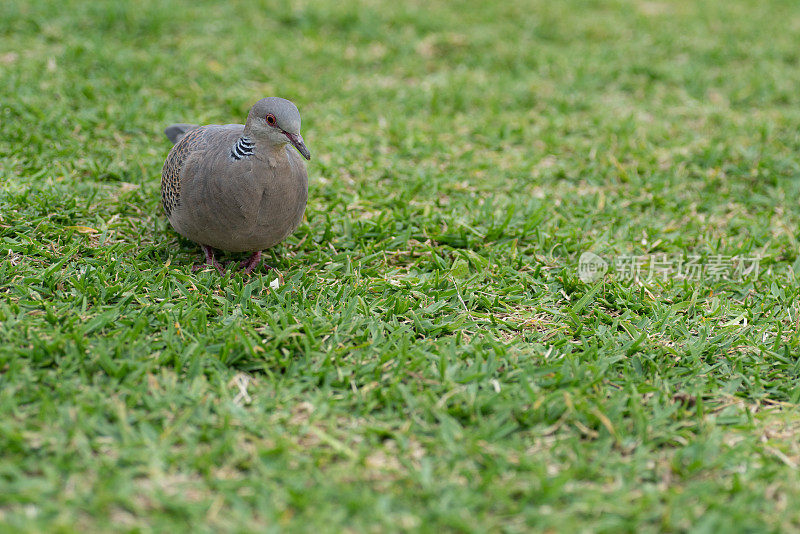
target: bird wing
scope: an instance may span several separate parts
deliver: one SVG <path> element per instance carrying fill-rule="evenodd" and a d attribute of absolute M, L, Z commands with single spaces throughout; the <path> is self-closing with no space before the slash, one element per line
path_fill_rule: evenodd
<path fill-rule="evenodd" d="M 212 174 L 225 166 L 224 162 L 220 165 L 219 159 L 224 159 L 224 155 L 228 153 L 231 139 L 241 134 L 244 126 L 240 124 L 215 125 L 197 126 L 182 124 L 172 125 L 166 129 L 166 135 L 175 134 L 177 142 L 168 155 L 163 168 L 161 185 L 162 203 L 168 218 L 182 200 L 181 192 L 185 181 L 195 178 L 197 174 Z M 199 169 L 192 168 L 191 176 L 185 176 L 189 160 L 195 160 L 204 161 L 211 160 L 218 169 L 209 168 L 207 164 Z M 181 128 L 188 128 L 184 133 L 180 133 Z"/>
<path fill-rule="evenodd" d="M 193 152 L 204 149 L 207 145 L 205 137 L 207 127 L 197 127 L 182 136 L 171 150 L 162 169 L 161 192 L 163 206 L 168 218 L 181 201 L 181 172 L 187 159 Z"/>

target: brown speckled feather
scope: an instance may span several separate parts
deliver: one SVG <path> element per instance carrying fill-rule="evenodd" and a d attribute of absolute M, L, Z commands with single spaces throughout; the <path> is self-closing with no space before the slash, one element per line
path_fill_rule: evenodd
<path fill-rule="evenodd" d="M 198 127 L 185 134 L 169 153 L 162 170 L 161 191 L 162 204 L 168 217 L 172 214 L 173 210 L 180 204 L 181 194 L 181 171 L 188 156 L 194 151 L 205 146 L 204 134 L 207 127 Z"/>

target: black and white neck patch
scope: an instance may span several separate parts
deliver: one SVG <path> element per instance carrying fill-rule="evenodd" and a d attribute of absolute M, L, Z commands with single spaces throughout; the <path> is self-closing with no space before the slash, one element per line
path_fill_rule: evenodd
<path fill-rule="evenodd" d="M 243 158 L 249 157 L 253 155 L 254 144 L 248 136 L 243 136 L 237 139 L 237 140 L 231 149 L 230 157 L 234 160 L 240 160 Z"/>

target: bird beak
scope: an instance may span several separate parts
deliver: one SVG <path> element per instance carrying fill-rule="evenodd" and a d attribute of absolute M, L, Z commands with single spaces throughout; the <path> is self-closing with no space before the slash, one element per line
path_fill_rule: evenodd
<path fill-rule="evenodd" d="M 310 160 L 311 156 L 309 151 L 305 145 L 302 136 L 299 134 L 294 134 L 286 132 L 283 132 L 290 142 L 299 152 L 305 159 Z"/>

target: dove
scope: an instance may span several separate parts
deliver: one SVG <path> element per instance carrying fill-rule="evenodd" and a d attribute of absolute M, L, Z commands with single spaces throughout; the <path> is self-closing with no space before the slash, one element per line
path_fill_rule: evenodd
<path fill-rule="evenodd" d="M 280 243 L 297 229 L 304 214 L 308 193 L 307 172 L 303 158 L 310 161 L 310 154 L 300 133 L 301 119 L 298 109 L 290 100 L 270 96 L 256 102 L 249 111 L 245 124 L 210 125 L 174 124 L 166 128 L 165 134 L 174 144 L 162 168 L 161 201 L 169 223 L 177 233 L 200 245 L 205 255 L 205 265 L 214 266 L 222 275 L 223 269 L 215 257 L 215 249 L 230 252 L 249 252 L 250 256 L 239 265 L 248 275 L 260 265 L 262 251 Z"/>

